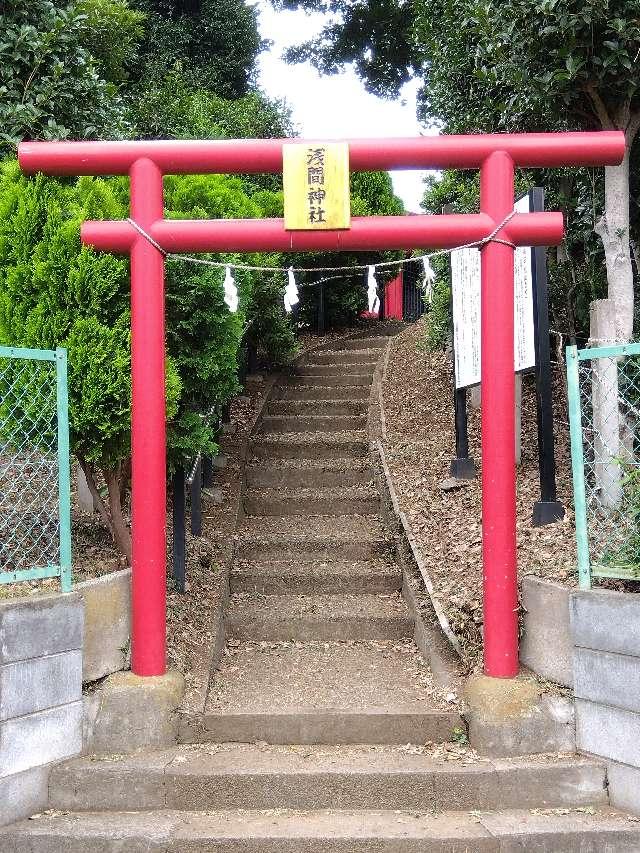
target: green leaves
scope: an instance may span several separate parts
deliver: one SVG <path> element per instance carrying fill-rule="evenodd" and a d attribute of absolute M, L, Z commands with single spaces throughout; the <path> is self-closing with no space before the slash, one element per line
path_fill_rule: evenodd
<path fill-rule="evenodd" d="M 128 181 L 120 178 L 61 181 L 41 176 L 25 178 L 13 160 L 0 165 L 0 343 L 45 348 L 65 346 L 69 349 L 71 438 L 73 451 L 103 470 L 113 469 L 130 454 L 130 366 L 129 260 L 80 246 L 80 223 L 87 218 L 123 219 L 128 213 Z M 238 349 L 244 323 L 253 319 L 252 331 L 262 346 L 263 356 L 272 363 L 285 360 L 295 348 L 295 336 L 282 307 L 282 282 L 272 276 L 238 273 L 241 312 L 231 315 L 223 301 L 223 270 L 174 261 L 167 263 L 167 347 L 166 402 L 173 459 L 186 461 L 215 446 L 214 424 L 200 417 L 215 404 L 222 406 L 237 390 Z M 281 211 L 282 195 L 261 190 L 251 196 L 252 187 L 238 178 L 212 175 L 167 178 L 165 195 L 169 215 L 186 218 L 227 216 L 256 217 Z M 280 257 L 255 255 L 249 261 L 262 266 L 281 263 Z"/>
<path fill-rule="evenodd" d="M 116 44 L 128 43 L 129 47 L 121 53 L 121 62 L 134 51 L 139 25 L 121 0 L 85 0 L 78 2 L 55 3 L 50 0 L 7 0 L 0 9 L 0 129 L 0 143 L 8 150 L 25 138 L 60 139 L 69 137 L 96 138 L 102 131 L 116 137 L 125 133 L 124 107 L 116 88 L 101 74 L 103 63 L 92 54 L 90 44 L 100 44 L 105 56 L 113 56 Z M 87 11 L 92 11 L 94 23 L 99 23 L 95 13 L 100 9 L 100 36 L 95 38 L 97 30 L 89 28 Z M 130 14 L 116 22 L 107 15 L 113 8 Z M 123 73 L 114 57 L 109 74 L 115 79 Z"/>
<path fill-rule="evenodd" d="M 178 71 L 188 88 L 209 90 L 224 98 L 235 99 L 248 93 L 253 83 L 255 61 L 263 46 L 258 30 L 256 8 L 243 0 L 201 0 L 197 3 L 186 4 L 172 0 L 138 0 L 135 5 L 147 14 L 146 33 L 142 47 L 138 75 L 142 80 L 145 89 L 151 88 L 173 73 Z"/>

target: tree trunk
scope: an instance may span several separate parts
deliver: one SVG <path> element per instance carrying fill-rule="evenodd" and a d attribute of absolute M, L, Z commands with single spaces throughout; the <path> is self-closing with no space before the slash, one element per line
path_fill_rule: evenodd
<path fill-rule="evenodd" d="M 622 473 L 619 462 L 620 456 L 620 424 L 618 362 L 617 358 L 596 358 L 592 360 L 591 381 L 592 385 L 591 392 L 593 419 L 593 464 L 599 504 L 606 509 L 614 509 L 619 506 L 622 495 Z M 596 300 L 591 303 L 590 318 L 591 337 L 590 344 L 595 347 L 606 346 L 616 334 L 617 309 L 612 300 Z"/>
<path fill-rule="evenodd" d="M 77 456 L 79 464 L 85 476 L 89 490 L 93 498 L 94 505 L 106 527 L 115 539 L 114 531 L 109 511 L 102 498 L 97 487 L 92 467 L 83 457 Z"/>
<path fill-rule="evenodd" d="M 115 469 L 103 470 L 103 474 L 108 490 L 108 500 L 106 504 L 98 489 L 92 467 L 83 457 L 78 456 L 78 461 L 85 475 L 90 492 L 93 497 L 95 506 L 102 520 L 109 531 L 117 548 L 126 558 L 131 565 L 131 535 L 122 510 L 122 486 L 121 481 L 123 476 L 122 465 Z M 124 476 L 127 476 L 127 469 L 125 464 L 124 469 Z"/>
<path fill-rule="evenodd" d="M 630 251 L 629 214 L 630 199 L 629 190 L 629 160 L 630 142 L 628 142 L 623 162 L 619 166 L 605 166 L 605 210 L 595 229 L 602 240 L 605 254 L 608 288 L 608 299 L 615 305 L 615 337 L 618 342 L 625 342 L 631 339 L 633 332 L 634 299 L 633 284 L 633 269 Z"/>
<path fill-rule="evenodd" d="M 637 129 L 637 116 L 630 120 L 627 115 L 624 122 L 615 123 L 626 128 L 626 146 L 624 159 L 619 166 L 605 166 L 605 210 L 595 229 L 603 243 L 607 273 L 608 299 L 592 302 L 590 330 L 591 346 L 605 346 L 629 341 L 633 335 L 634 306 L 633 267 L 630 249 L 630 208 L 629 163 L 630 152 Z M 592 380 L 592 395 L 596 483 L 601 505 L 609 510 L 618 507 L 622 496 L 622 472 L 619 461 L 625 454 L 625 426 L 619 406 L 618 359 L 597 359 L 593 361 Z"/>
<path fill-rule="evenodd" d="M 126 556 L 128 564 L 131 565 L 132 547 L 130 530 L 126 522 L 122 511 L 121 494 L 121 471 L 120 467 L 118 469 L 106 470 L 104 474 L 107 485 L 109 497 L 109 509 L 115 543 L 121 553 Z"/>
<path fill-rule="evenodd" d="M 131 476 L 131 458 L 130 456 L 121 463 L 120 475 L 119 479 L 120 481 L 120 502 L 121 506 L 125 506 L 126 499 L 130 484 Z"/>

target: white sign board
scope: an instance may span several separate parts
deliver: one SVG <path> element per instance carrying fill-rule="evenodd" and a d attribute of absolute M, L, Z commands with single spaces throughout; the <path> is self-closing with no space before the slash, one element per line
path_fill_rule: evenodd
<path fill-rule="evenodd" d="M 479 384 L 481 380 L 481 321 L 480 317 L 481 281 L 480 251 L 476 249 L 461 249 L 451 252 L 453 320 L 456 388 L 462 388 Z M 518 247 L 514 253 L 515 298 L 514 303 L 514 348 L 516 372 L 535 366 L 535 346 L 533 320 L 533 297 L 532 252 L 529 247 Z M 528 195 L 516 202 L 515 209 L 521 213 L 530 212 L 530 204 Z"/>

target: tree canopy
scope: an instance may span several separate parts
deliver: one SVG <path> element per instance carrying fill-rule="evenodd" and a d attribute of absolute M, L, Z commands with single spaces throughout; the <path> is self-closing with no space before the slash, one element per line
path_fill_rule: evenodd
<path fill-rule="evenodd" d="M 236 98 L 246 94 L 253 87 L 255 63 L 263 45 L 258 29 L 256 8 L 242 0 L 190 0 L 184 3 L 173 0 L 138 0 L 132 4 L 147 14 L 145 37 L 140 49 L 139 76 L 149 84 L 160 80 L 168 73 L 179 70 L 188 84 L 195 88 L 210 90 L 225 98 Z"/>
<path fill-rule="evenodd" d="M 96 139 L 104 133 L 116 138 L 127 132 L 122 99 L 118 91 L 118 83 L 125 79 L 141 30 L 142 16 L 128 7 L 124 0 L 84 0 L 80 2 L 56 3 L 51 0 L 6 0 L 0 9 L 0 140 L 7 148 L 26 138 L 57 139 L 66 137 Z"/>
<path fill-rule="evenodd" d="M 637 0 L 500 0 L 385 0 L 376 3 L 365 0 L 273 0 L 278 8 L 303 8 L 327 13 L 327 22 L 320 37 L 290 50 L 289 60 L 309 59 L 326 71 L 334 71 L 351 62 L 373 92 L 395 96 L 403 83 L 416 76 L 423 81 L 422 119 L 441 121 L 448 132 L 471 131 L 480 125 L 515 130 L 536 120 L 552 127 L 588 124 L 592 127 L 621 126 L 630 120 L 640 121 L 639 84 L 636 64 L 640 47 L 640 18 Z"/>
<path fill-rule="evenodd" d="M 385 0 L 381 4 L 362 0 L 326 0 L 319 4 L 306 0 L 274 0 L 279 8 L 319 8 L 328 15 L 321 37 L 290 51 L 290 60 L 309 59 L 329 72 L 351 62 L 371 90 L 393 97 L 410 77 L 420 78 L 419 111 L 421 119 L 450 133 L 584 129 L 623 129 L 627 138 L 627 157 L 621 166 L 593 172 L 584 170 L 558 171 L 536 177 L 547 185 L 553 203 L 560 204 L 568 214 L 568 238 L 560 259 L 568 265 L 567 291 L 603 296 L 594 285 L 606 274 L 608 297 L 615 306 L 617 334 L 622 340 L 631 336 L 634 309 L 632 251 L 640 225 L 637 205 L 630 203 L 630 187 L 639 183 L 640 171 L 631 153 L 640 127 L 640 11 L 638 0 L 418 0 Z M 431 187 L 426 203 L 436 200 Z M 602 243 L 593 243 L 596 231 Z"/>

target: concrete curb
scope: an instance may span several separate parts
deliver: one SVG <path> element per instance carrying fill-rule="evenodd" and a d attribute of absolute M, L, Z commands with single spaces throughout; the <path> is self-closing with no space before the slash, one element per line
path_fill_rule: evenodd
<path fill-rule="evenodd" d="M 403 569 L 403 596 L 416 624 L 414 640 L 429 663 L 435 678 L 445 688 L 458 691 L 462 685 L 460 666 L 462 657 L 460 647 L 443 610 L 436 598 L 424 559 L 406 518 L 401 510 L 387 462 L 383 443 L 387 438 L 386 421 L 384 405 L 384 383 L 388 368 L 393 337 L 389 337 L 389 341 L 381 354 L 373 377 L 368 416 L 368 432 L 370 440 L 370 456 L 381 496 L 383 518 L 393 537 L 399 561 Z M 431 618 L 425 618 L 418 603 L 417 591 L 411 581 L 412 572 L 419 573 L 430 601 Z"/>
<path fill-rule="evenodd" d="M 428 663 L 435 680 L 441 687 L 453 691 L 460 697 L 464 686 L 464 679 L 460 670 L 460 659 L 441 629 L 435 612 L 429 613 L 430 618 L 425 618 L 417 597 L 416 582 L 407 569 L 403 567 L 403 577 L 402 596 L 414 621 L 414 641 Z"/>
<path fill-rule="evenodd" d="M 381 438 L 386 441 L 386 422 L 384 410 L 383 389 L 391 348 L 392 339 L 391 335 L 382 351 L 373 374 L 367 417 L 367 430 L 370 442 Z"/>
<path fill-rule="evenodd" d="M 405 558 L 401 561 L 406 565 L 407 550 L 410 555 L 408 562 L 418 571 L 424 583 L 425 590 L 428 595 L 441 632 L 446 638 L 456 658 L 461 662 L 462 656 L 460 646 L 454 634 L 444 611 L 438 600 L 422 554 L 405 515 L 400 508 L 383 447 L 380 441 L 376 441 L 374 446 L 378 456 L 383 475 L 382 479 L 386 488 L 393 511 L 394 516 L 397 521 L 395 535 L 400 541 L 398 545 L 401 555 L 404 551 Z"/>

